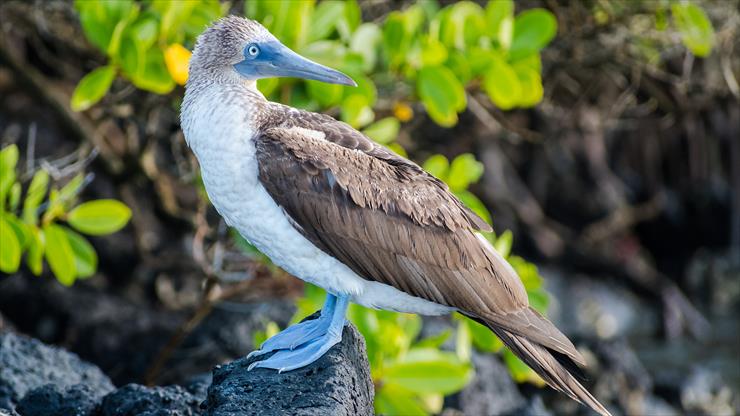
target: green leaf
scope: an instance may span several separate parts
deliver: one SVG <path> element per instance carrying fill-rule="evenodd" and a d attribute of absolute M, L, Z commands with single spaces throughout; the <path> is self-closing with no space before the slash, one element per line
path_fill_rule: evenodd
<path fill-rule="evenodd" d="M 100 1 L 76 0 L 75 7 L 80 15 L 80 20 L 86 37 L 96 46 L 104 52 L 108 52 L 111 45 L 116 43 L 115 37 L 117 28 L 120 34 L 121 27 L 118 25 L 126 20 L 131 14 L 136 12 L 136 7 L 132 0 Z"/>
<path fill-rule="evenodd" d="M 520 107 L 531 107 L 537 104 L 543 99 L 544 91 L 540 74 L 534 70 L 528 67 L 522 67 L 515 65 L 514 68 L 515 72 L 521 86 L 521 89 L 517 105 Z"/>
<path fill-rule="evenodd" d="M 398 135 L 400 127 L 400 122 L 394 117 L 388 117 L 375 122 L 362 131 L 362 132 L 378 143 L 383 144 L 387 144 L 393 142 Z"/>
<path fill-rule="evenodd" d="M 19 156 L 19 152 L 16 144 L 5 146 L 0 152 L 0 211 L 4 211 L 7 195 L 16 180 L 16 174 L 15 170 Z"/>
<path fill-rule="evenodd" d="M 326 38 L 332 33 L 343 16 L 345 11 L 345 4 L 340 1 L 323 1 L 317 6 L 313 12 L 307 38 L 308 42 L 319 40 Z"/>
<path fill-rule="evenodd" d="M 60 226 L 60 228 L 65 234 L 73 253 L 75 262 L 75 266 L 78 278 L 84 278 L 92 276 L 96 272 L 98 263 L 98 257 L 92 245 L 84 237 L 77 233 L 66 227 Z"/>
<path fill-rule="evenodd" d="M 49 181 L 49 175 L 45 170 L 41 169 L 35 173 L 30 184 L 24 201 L 22 217 L 25 222 L 29 224 L 36 224 L 38 221 L 38 208 L 47 192 Z"/>
<path fill-rule="evenodd" d="M 59 199 L 62 204 L 68 209 L 74 201 L 76 197 L 80 191 L 82 186 L 84 182 L 85 176 L 81 173 L 79 173 L 60 189 L 59 194 Z"/>
<path fill-rule="evenodd" d="M 353 94 L 343 100 L 341 107 L 341 120 L 356 128 L 359 128 L 366 125 L 372 121 L 374 117 L 374 113 L 365 96 L 358 94 Z"/>
<path fill-rule="evenodd" d="M 481 36 L 486 30 L 486 23 L 482 8 L 477 4 L 470 1 L 460 1 L 444 9 L 438 16 L 440 23 L 440 39 L 447 47 L 463 50 L 479 42 Z"/>
<path fill-rule="evenodd" d="M 496 240 L 494 247 L 499 253 L 502 257 L 506 258 L 510 256 L 511 249 L 513 242 L 513 235 L 510 230 L 507 230 L 499 236 Z"/>
<path fill-rule="evenodd" d="M 405 56 L 411 41 L 411 37 L 406 31 L 405 17 L 401 12 L 395 11 L 387 15 L 383 28 L 383 46 L 382 50 L 385 52 L 389 67 L 393 70 L 397 69 L 405 60 Z"/>
<path fill-rule="evenodd" d="M 137 73 L 132 76 L 132 82 L 139 88 L 159 94 L 166 94 L 174 89 L 175 83 L 168 71 L 165 62 L 163 52 L 159 48 L 155 47 L 148 50 L 144 56 L 144 61 L 142 66 L 139 62 Z"/>
<path fill-rule="evenodd" d="M 68 215 L 67 220 L 71 226 L 81 232 L 91 235 L 104 235 L 113 233 L 123 228 L 131 217 L 131 210 L 124 204 L 118 201 L 110 199 L 102 199 L 81 204 L 71 211 Z"/>
<path fill-rule="evenodd" d="M 467 189 L 471 183 L 477 182 L 483 173 L 484 167 L 482 163 L 476 160 L 475 155 L 468 153 L 467 153 L 456 156 L 451 163 L 448 177 L 446 181 L 453 192 L 459 192 Z"/>
<path fill-rule="evenodd" d="M 456 353 L 459 359 L 463 362 L 470 362 L 472 353 L 472 337 L 471 332 L 468 325 L 464 322 L 459 322 L 457 327 L 456 336 Z"/>
<path fill-rule="evenodd" d="M 488 25 L 487 29 L 494 39 L 498 40 L 498 42 L 504 50 L 509 50 L 512 41 L 514 22 L 514 4 L 512 0 L 493 0 L 488 2 L 485 10 L 487 23 Z"/>
<path fill-rule="evenodd" d="M 450 127 L 456 124 L 458 120 L 457 112 L 463 110 L 467 104 L 465 91 L 462 85 L 452 72 L 448 68 L 441 66 L 429 66 L 421 69 L 418 74 L 417 85 L 417 91 L 430 117 L 438 124 L 445 127 Z"/>
<path fill-rule="evenodd" d="M 398 385 L 386 383 L 382 383 L 376 392 L 374 404 L 376 414 L 383 415 L 424 416 L 429 415 L 419 403 L 416 399 L 413 393 Z"/>
<path fill-rule="evenodd" d="M 344 92 L 344 88 L 342 85 L 332 84 L 316 81 L 309 81 L 306 82 L 307 91 L 310 97 L 318 102 L 322 107 L 326 108 L 331 107 L 340 103 L 343 97 Z"/>
<path fill-rule="evenodd" d="M 15 182 L 11 187 L 9 192 L 8 199 L 8 211 L 15 212 L 18 207 L 20 200 L 22 189 L 20 182 Z"/>
<path fill-rule="evenodd" d="M 382 33 L 379 27 L 373 23 L 362 23 L 353 34 L 349 46 L 350 51 L 358 53 L 363 57 L 363 63 L 362 70 L 369 73 L 375 66 L 377 62 L 377 54 L 378 46 L 382 39 Z"/>
<path fill-rule="evenodd" d="M 509 50 L 509 56 L 512 61 L 523 58 L 531 54 L 539 52 L 542 49 L 553 39 L 557 32 L 557 21 L 551 12 L 540 8 L 533 8 L 525 11 L 517 15 L 514 24 L 514 31 L 510 49 Z"/>
<path fill-rule="evenodd" d="M 13 229 L 4 216 L 0 216 L 0 241 L 2 241 L 2 245 L 0 247 L 0 271 L 8 274 L 15 273 L 19 268 L 21 257 L 21 246 Z"/>
<path fill-rule="evenodd" d="M 443 181 L 447 181 L 449 170 L 449 162 L 447 158 L 443 155 L 439 154 L 435 154 L 428 158 L 423 164 L 423 169 L 437 178 Z"/>
<path fill-rule="evenodd" d="M 713 27 L 705 12 L 700 7 L 693 3 L 689 2 L 684 2 L 680 3 L 676 2 L 671 7 L 673 18 L 677 28 L 681 34 L 684 45 L 695 55 L 701 57 L 705 57 L 709 55 L 712 49 L 715 39 L 715 35 Z"/>
<path fill-rule="evenodd" d="M 31 235 L 27 225 L 21 221 L 14 215 L 9 213 L 5 213 L 4 217 L 8 224 L 14 232 L 20 247 L 21 251 L 23 251 L 29 243 L 31 238 Z"/>
<path fill-rule="evenodd" d="M 459 361 L 455 354 L 432 349 L 424 350 L 415 350 L 413 355 L 410 351 L 403 361 L 388 364 L 384 369 L 384 379 L 389 383 L 396 384 L 416 393 L 435 393 L 450 394 L 462 389 L 472 378 L 473 372 L 470 366 Z"/>
<path fill-rule="evenodd" d="M 446 329 L 438 334 L 425 338 L 414 344 L 414 348 L 439 348 L 448 340 L 452 333 L 451 329 Z"/>
<path fill-rule="evenodd" d="M 54 224 L 44 226 L 43 231 L 45 239 L 45 257 L 52 271 L 60 283 L 66 286 L 71 286 L 74 282 L 77 273 L 74 253 L 65 232 L 61 226 Z"/>
<path fill-rule="evenodd" d="M 477 349 L 483 352 L 498 352 L 503 347 L 503 343 L 494 334 L 489 328 L 481 324 L 466 317 L 462 318 L 467 325 L 470 331 L 473 344 Z"/>
<path fill-rule="evenodd" d="M 33 274 L 39 276 L 43 270 L 43 263 L 42 261 L 45 249 L 45 240 L 42 231 L 34 225 L 28 226 L 30 232 L 30 236 L 26 258 L 26 263 Z"/>
<path fill-rule="evenodd" d="M 74 111 L 83 111 L 91 107 L 103 98 L 108 91 L 115 77 L 116 72 L 114 66 L 108 65 L 94 70 L 83 77 L 74 90 L 71 100 L 71 106 Z"/>
<path fill-rule="evenodd" d="M 483 88 L 493 103 L 501 109 L 506 110 L 515 107 L 520 100 L 522 89 L 518 76 L 511 66 L 502 59 L 495 56 L 488 70 L 485 74 L 483 81 Z"/>

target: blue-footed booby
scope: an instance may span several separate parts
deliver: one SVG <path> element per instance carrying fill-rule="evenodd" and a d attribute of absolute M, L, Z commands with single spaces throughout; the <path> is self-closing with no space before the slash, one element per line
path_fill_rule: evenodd
<path fill-rule="evenodd" d="M 229 224 L 281 268 L 303 280 L 324 288 L 328 294 L 319 318 L 291 326 L 265 342 L 253 355 L 274 354 L 251 365 L 285 372 L 311 364 L 340 341 L 349 301 L 372 308 L 434 316 L 457 311 L 485 325 L 551 386 L 606 416 L 610 413 L 574 377 L 586 362 L 571 342 L 553 324 L 529 306 L 527 294 L 516 272 L 479 233 L 491 227 L 456 198 L 445 184 L 414 163 L 382 147 L 352 127 L 329 116 L 296 109 L 267 100 L 256 88 L 257 79 L 272 77 L 294 77 L 353 86 L 355 81 L 342 73 L 299 56 L 284 45 L 257 22 L 232 15 L 215 22 L 198 37 L 190 66 L 180 121 L 185 137 L 199 162 L 205 187 L 213 205 Z"/>

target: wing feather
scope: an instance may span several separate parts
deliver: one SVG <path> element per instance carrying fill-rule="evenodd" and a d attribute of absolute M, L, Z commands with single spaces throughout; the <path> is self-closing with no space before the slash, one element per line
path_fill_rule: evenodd
<path fill-rule="evenodd" d="M 319 248 L 338 259 L 362 277 L 390 285 L 409 294 L 455 308 L 489 326 L 523 359 L 555 387 L 592 405 L 595 401 L 564 367 L 557 367 L 557 355 L 583 366 L 584 360 L 569 340 L 546 319 L 529 307 L 526 291 L 515 272 L 502 257 L 475 233 L 491 228 L 450 193 L 445 184 L 425 172 L 417 165 L 386 150 L 345 124 L 326 117 L 305 113 L 300 118 L 293 113 L 292 118 L 262 131 L 256 142 L 260 181 L 268 192 L 295 222 L 299 231 Z M 301 129 L 310 129 L 324 134 L 305 134 Z"/>

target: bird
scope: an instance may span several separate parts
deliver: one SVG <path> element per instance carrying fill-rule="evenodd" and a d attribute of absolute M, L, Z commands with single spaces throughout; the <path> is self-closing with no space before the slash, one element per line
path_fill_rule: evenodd
<path fill-rule="evenodd" d="M 292 325 L 263 343 L 251 356 L 272 355 L 252 363 L 249 367 L 289 371 L 310 365 L 341 340 L 346 311 L 350 302 L 370 308 L 426 315 L 440 315 L 458 312 L 486 326 L 549 385 L 603 415 L 610 413 L 579 381 L 585 360 L 569 339 L 529 305 L 527 294 L 517 273 L 480 233 L 492 230 L 490 225 L 464 205 L 442 182 L 415 163 L 381 146 L 353 127 L 324 114 L 305 111 L 267 100 L 256 87 L 257 80 L 274 77 L 291 77 L 349 86 L 358 85 L 348 75 L 303 57 L 287 47 L 257 21 L 231 15 L 213 22 L 196 40 L 181 108 L 181 126 L 186 142 L 196 156 L 209 199 L 226 222 L 277 265 L 293 275 L 326 290 L 327 296 L 318 318 Z"/>

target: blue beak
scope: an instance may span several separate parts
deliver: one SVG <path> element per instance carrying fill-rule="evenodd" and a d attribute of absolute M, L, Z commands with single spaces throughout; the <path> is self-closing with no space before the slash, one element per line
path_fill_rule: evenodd
<path fill-rule="evenodd" d="M 256 79 L 276 77 L 293 77 L 330 83 L 352 86 L 357 86 L 354 80 L 345 74 L 302 57 L 277 41 L 257 43 L 247 45 L 244 51 L 244 60 L 234 65 L 237 71 L 247 79 Z"/>

